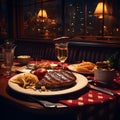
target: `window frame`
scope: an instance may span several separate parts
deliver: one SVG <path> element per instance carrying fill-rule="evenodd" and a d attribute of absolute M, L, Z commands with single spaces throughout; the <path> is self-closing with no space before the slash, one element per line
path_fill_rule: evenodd
<path fill-rule="evenodd" d="M 23 16 L 24 18 L 23 11 L 23 0 L 17 1 L 18 0 L 13 0 L 12 5 L 12 6 L 13 7 L 9 7 L 9 11 L 12 8 L 12 17 L 9 17 L 13 19 L 13 21 L 11 25 L 9 23 L 9 32 L 10 30 L 9 36 L 13 37 L 13 39 L 17 39 L 21 40 L 20 39 L 24 41 L 24 40 L 33 41 L 43 41 L 45 40 L 46 42 L 53 41 L 53 38 L 58 37 L 60 36 L 44 37 L 40 36 L 38 37 L 28 36 L 24 36 L 23 31 L 23 30 L 22 26 L 24 21 L 23 18 L 24 20 Z M 100 43 L 98 42 L 109 43 L 120 43 L 120 36 L 93 36 L 92 34 L 92 36 L 85 34 L 82 36 L 83 35 L 77 36 L 70 36 L 71 38 L 71 40 L 78 41 L 91 42 L 95 42 Z M 65 25 L 65 6 L 64 5 L 62 12 L 63 16 L 61 16 L 62 21 L 63 23 L 61 24 Z M 62 36 L 66 35 L 68 36 L 70 35 L 64 34 L 65 33 L 65 29 L 64 27 L 66 26 L 62 27 L 64 28 L 63 33 L 60 35 Z M 62 4 L 65 5 L 64 0 L 62 0 Z M 84 12 L 86 12 L 86 5 L 84 8 Z M 8 1 L 8 5 L 11 5 L 10 1 L 9 3 Z M 13 29 L 11 33 L 11 28 L 13 28 Z M 86 21 L 87 20 L 83 21 L 86 22 Z M 85 23 L 85 25 L 84 28 L 86 25 Z M 53 1 L 55 0 L 51 0 Z M 86 1 L 88 0 L 84 0 Z M 85 29 L 84 31 L 86 31 Z"/>

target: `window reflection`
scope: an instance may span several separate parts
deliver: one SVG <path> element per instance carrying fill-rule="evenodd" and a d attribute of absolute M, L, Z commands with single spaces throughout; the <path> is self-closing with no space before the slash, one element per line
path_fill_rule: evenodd
<path fill-rule="evenodd" d="M 65 3 L 66 5 L 66 14 L 65 12 L 66 20 L 66 34 L 72 34 L 70 35 L 81 37 L 82 35 L 82 38 L 88 36 L 92 36 L 92 40 L 94 35 L 97 39 L 102 38 L 111 38 L 114 36 L 118 37 L 119 39 L 120 31 L 120 16 L 119 11 L 120 13 L 120 7 L 117 5 L 120 4 L 120 1 L 118 0 L 113 1 L 113 0 L 101 0 L 102 3 L 104 1 L 104 11 L 102 8 L 101 15 L 102 16 L 98 16 L 98 13 L 97 16 L 94 14 L 96 7 L 99 1 L 97 0 L 87 0 L 81 1 L 83 0 L 78 0 L 72 1 L 74 0 L 70 0 Z"/>
<path fill-rule="evenodd" d="M 99 2 L 98 0 L 51 0 L 53 1 L 47 0 L 26 0 L 28 1 L 24 1 L 24 35 L 27 36 L 36 36 L 51 37 L 55 37 L 59 36 L 66 35 L 73 37 L 86 38 L 98 39 L 102 37 L 103 40 L 103 37 L 107 39 L 109 38 L 111 39 L 114 37 L 119 38 L 120 32 L 120 6 L 119 8 L 120 1 L 118 0 L 101 0 L 101 2 L 104 2 L 104 6 L 102 3 L 102 8 L 101 13 L 96 12 L 96 8 Z M 38 16 L 38 13 L 40 9 L 44 9 L 46 12 L 47 17 L 43 16 Z"/>
<path fill-rule="evenodd" d="M 57 35 L 58 35 L 62 32 L 61 25 L 62 27 L 61 23 L 62 25 L 61 16 L 62 16 L 61 13 L 61 1 L 57 2 L 59 1 L 56 1 L 56 0 L 52 2 L 50 1 L 45 2 L 45 4 L 40 2 L 36 3 L 34 3 L 34 2 L 29 5 L 29 3 L 27 3 L 27 8 L 26 5 L 26 1 L 24 1 L 24 34 L 27 35 L 31 35 L 31 36 L 33 35 L 45 37 L 52 37 L 50 36 L 55 37 Z M 28 10 L 28 7 L 30 7 L 35 10 L 34 11 Z M 51 4 L 52 3 L 54 4 Z"/>

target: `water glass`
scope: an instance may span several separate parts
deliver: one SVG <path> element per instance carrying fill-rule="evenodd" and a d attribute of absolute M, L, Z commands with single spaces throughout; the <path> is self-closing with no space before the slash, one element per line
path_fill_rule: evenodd
<path fill-rule="evenodd" d="M 4 54 L 4 63 L 5 61 L 4 65 L 5 63 L 5 68 L 6 70 L 5 75 L 10 75 L 12 71 L 12 68 L 14 56 L 14 50 L 12 49 L 5 49 Z"/>

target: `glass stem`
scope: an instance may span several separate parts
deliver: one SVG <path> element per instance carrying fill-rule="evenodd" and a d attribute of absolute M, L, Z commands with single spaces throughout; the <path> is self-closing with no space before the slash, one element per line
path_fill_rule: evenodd
<path fill-rule="evenodd" d="M 65 63 L 61 62 L 62 66 L 62 69 L 64 69 L 64 64 Z"/>

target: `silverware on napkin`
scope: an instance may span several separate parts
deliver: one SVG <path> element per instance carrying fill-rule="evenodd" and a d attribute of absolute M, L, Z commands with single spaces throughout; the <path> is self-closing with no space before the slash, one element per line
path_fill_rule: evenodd
<path fill-rule="evenodd" d="M 104 89 L 100 87 L 90 84 L 88 84 L 88 87 L 95 90 L 105 93 L 112 96 L 118 96 L 118 94 L 110 90 L 106 89 Z"/>
<path fill-rule="evenodd" d="M 33 102 L 34 101 L 47 108 L 64 108 L 68 106 L 61 103 L 58 103 L 50 102 L 46 100 L 41 100 L 35 97 L 31 96 L 29 96 L 29 100 L 30 98 Z"/>

